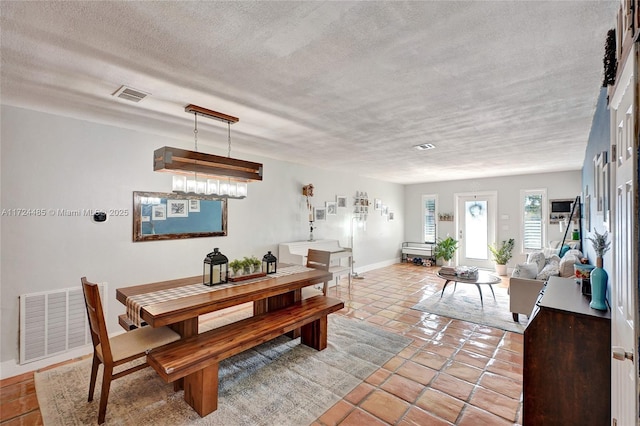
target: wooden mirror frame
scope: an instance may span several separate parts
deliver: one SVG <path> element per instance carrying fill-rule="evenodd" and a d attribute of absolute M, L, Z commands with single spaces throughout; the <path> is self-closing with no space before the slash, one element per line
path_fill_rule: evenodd
<path fill-rule="evenodd" d="M 133 242 L 167 240 L 192 238 L 226 236 L 227 234 L 227 199 L 223 198 L 211 198 L 213 197 L 194 194 L 189 195 L 184 194 L 149 192 L 145 192 L 133 191 Z M 190 202 L 192 200 L 196 200 L 221 203 L 221 213 L 220 218 L 219 231 L 204 232 L 195 230 L 193 232 L 173 233 L 151 234 L 143 234 L 142 215 L 143 198 L 158 198 L 164 200 L 173 200 Z M 184 216 L 174 218 L 181 220 L 188 217 L 188 212 L 184 212 Z M 174 219 L 167 214 L 166 220 Z"/>

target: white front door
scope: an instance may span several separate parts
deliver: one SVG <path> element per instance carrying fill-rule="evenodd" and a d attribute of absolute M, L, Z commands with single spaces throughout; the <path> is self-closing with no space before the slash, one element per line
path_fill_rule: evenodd
<path fill-rule="evenodd" d="M 636 126 L 638 104 L 635 95 L 637 80 L 636 49 L 633 48 L 617 84 L 617 88 L 610 101 L 611 121 L 611 160 L 608 165 L 612 181 L 609 187 L 612 191 L 611 205 L 613 270 L 610 277 L 612 318 L 612 351 L 617 354 L 612 361 L 612 425 L 638 425 L 638 352 L 637 348 L 638 272 L 636 260 L 638 256 L 637 206 L 635 204 L 638 191 L 637 177 L 638 145 Z"/>
<path fill-rule="evenodd" d="M 485 192 L 469 194 L 455 194 L 457 216 L 456 229 L 458 245 L 456 265 L 473 266 L 489 269 L 495 268 L 487 245 L 494 243 L 496 238 L 497 196 L 496 192 Z"/>

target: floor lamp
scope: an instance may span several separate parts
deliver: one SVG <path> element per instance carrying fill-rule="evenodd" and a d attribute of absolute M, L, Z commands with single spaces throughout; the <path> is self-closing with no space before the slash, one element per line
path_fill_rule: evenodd
<path fill-rule="evenodd" d="M 354 215 L 351 219 L 351 230 L 350 239 L 351 253 L 352 251 L 351 258 L 351 275 L 352 279 L 364 279 L 364 277 L 359 276 L 357 272 L 354 271 L 354 238 L 355 228 L 354 223 L 356 222 L 360 222 L 359 217 L 355 216 Z"/>

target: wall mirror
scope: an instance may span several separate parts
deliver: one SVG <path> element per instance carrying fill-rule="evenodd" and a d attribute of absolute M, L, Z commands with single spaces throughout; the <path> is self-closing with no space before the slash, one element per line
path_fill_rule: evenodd
<path fill-rule="evenodd" d="M 204 237 L 227 236 L 227 199 L 213 199 L 209 197 L 197 195 L 186 195 L 170 193 L 144 192 L 134 191 L 133 196 L 133 241 L 152 241 Z"/>

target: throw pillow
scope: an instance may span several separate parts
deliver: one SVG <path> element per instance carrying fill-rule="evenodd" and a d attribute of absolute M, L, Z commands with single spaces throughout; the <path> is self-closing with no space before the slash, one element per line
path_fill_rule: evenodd
<path fill-rule="evenodd" d="M 545 266 L 549 264 L 554 262 L 559 265 L 559 264 L 561 260 L 559 256 L 557 255 L 552 255 L 548 257 L 547 257 Z"/>
<path fill-rule="evenodd" d="M 560 248 L 559 257 L 562 258 L 563 258 L 566 253 L 571 249 L 568 245 L 563 245 L 561 249 Z"/>
<path fill-rule="evenodd" d="M 580 258 L 584 257 L 582 252 L 578 249 L 571 249 L 564 254 L 572 254 Z"/>
<path fill-rule="evenodd" d="M 517 264 L 514 269 L 512 273 L 512 277 L 521 278 L 531 279 L 535 279 L 538 273 L 537 268 L 537 263 L 526 263 L 524 264 Z"/>
<path fill-rule="evenodd" d="M 536 277 L 537 280 L 541 280 L 546 281 L 548 280 L 550 276 L 560 276 L 559 265 L 557 262 L 551 262 L 546 265 L 543 269 Z"/>
<path fill-rule="evenodd" d="M 531 264 L 533 264 L 532 263 L 537 265 L 536 275 L 544 268 L 546 261 L 545 257 L 543 252 L 539 251 L 537 252 L 532 252 L 528 255 L 526 263 Z"/>
<path fill-rule="evenodd" d="M 575 275 L 574 268 L 574 264 L 579 262 L 579 257 L 574 254 L 566 254 L 561 260 L 559 265 L 560 277 L 570 277 Z"/>

